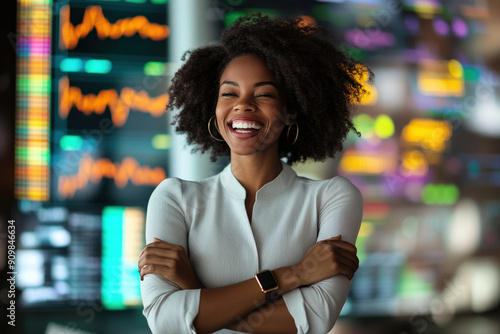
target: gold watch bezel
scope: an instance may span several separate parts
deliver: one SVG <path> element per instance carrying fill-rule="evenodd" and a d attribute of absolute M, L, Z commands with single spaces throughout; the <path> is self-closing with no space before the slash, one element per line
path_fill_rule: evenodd
<path fill-rule="evenodd" d="M 256 281 L 257 281 L 262 292 L 266 294 L 269 292 L 274 291 L 279 289 L 279 284 L 274 274 L 271 270 L 262 270 L 264 271 L 257 272 L 254 277 L 255 277 Z M 276 283 L 276 287 L 266 290 L 263 287 L 258 277 L 258 273 L 259 274 L 267 271 L 270 272 L 273 278 Z"/>

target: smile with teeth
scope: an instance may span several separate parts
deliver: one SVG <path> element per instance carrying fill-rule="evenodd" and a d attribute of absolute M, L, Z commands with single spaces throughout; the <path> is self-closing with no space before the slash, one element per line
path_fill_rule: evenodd
<path fill-rule="evenodd" d="M 249 133 L 257 131 L 261 129 L 263 125 L 253 122 L 237 121 L 233 121 L 231 125 L 234 130 L 239 133 Z"/>

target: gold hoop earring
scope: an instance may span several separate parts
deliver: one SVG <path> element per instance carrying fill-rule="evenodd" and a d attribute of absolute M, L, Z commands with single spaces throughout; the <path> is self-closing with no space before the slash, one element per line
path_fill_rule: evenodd
<path fill-rule="evenodd" d="M 287 143 L 291 146 L 295 144 L 298 138 L 299 130 L 298 124 L 296 122 L 288 127 L 287 134 Z M 290 143 L 289 137 L 291 126 L 292 126 L 295 125 L 296 127 L 296 134 L 294 139 L 292 143 Z"/>
<path fill-rule="evenodd" d="M 216 140 L 222 142 L 225 140 L 223 139 L 219 139 L 215 137 L 212 133 L 210 128 L 211 122 L 214 117 L 216 117 L 216 115 L 215 115 L 211 117 L 208 122 L 208 130 L 211 137 Z M 215 126 L 217 130 L 219 133 L 220 135 L 220 132 L 218 128 L 218 126 L 215 120 Z"/>

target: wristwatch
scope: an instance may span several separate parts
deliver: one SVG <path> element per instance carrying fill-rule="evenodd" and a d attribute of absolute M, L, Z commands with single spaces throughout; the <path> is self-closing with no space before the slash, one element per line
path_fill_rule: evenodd
<path fill-rule="evenodd" d="M 279 286 L 277 281 L 273 274 L 271 270 L 265 270 L 256 274 L 255 277 L 260 287 L 262 292 L 266 294 L 266 300 L 270 302 L 277 301 L 280 297 L 278 290 Z"/>

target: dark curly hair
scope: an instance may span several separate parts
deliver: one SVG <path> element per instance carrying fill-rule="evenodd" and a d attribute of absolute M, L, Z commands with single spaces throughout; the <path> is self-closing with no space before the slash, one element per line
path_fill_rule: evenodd
<path fill-rule="evenodd" d="M 214 162 L 218 156 L 231 155 L 227 143 L 215 141 L 210 135 L 205 125 L 215 113 L 218 97 L 220 76 L 229 62 L 236 57 L 246 54 L 252 54 L 262 58 L 273 73 L 280 87 L 285 91 L 287 111 L 296 115 L 295 119 L 300 129 L 297 142 L 293 145 L 289 145 L 286 138 L 286 127 L 279 138 L 279 152 L 280 158 L 286 157 L 288 164 L 309 159 L 320 161 L 333 156 L 343 148 L 343 142 L 351 129 L 359 135 L 353 124 L 350 109 L 367 92 L 360 82 L 361 76 L 367 73 L 371 82 L 373 75 L 369 69 L 353 59 L 334 45 L 331 33 L 322 28 L 304 24 L 300 18 L 282 19 L 272 19 L 257 13 L 237 19 L 228 29 L 224 30 L 219 44 L 199 48 L 185 53 L 182 58 L 185 63 L 176 73 L 168 90 L 169 97 L 168 110 L 176 108 L 181 110 L 174 120 L 173 125 L 177 122 L 177 131 L 187 133 L 188 144 L 199 144 L 194 150 L 211 151 L 211 158 Z"/>

